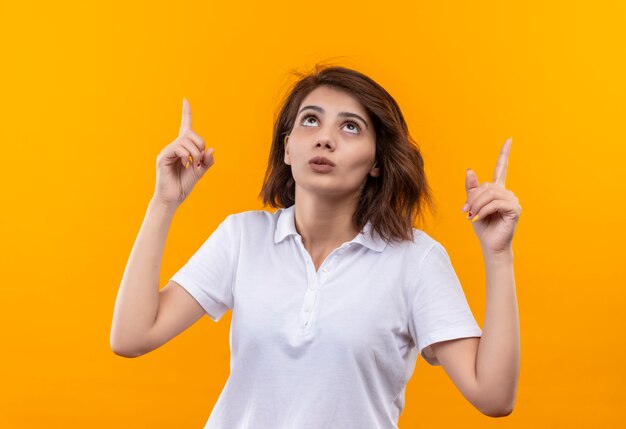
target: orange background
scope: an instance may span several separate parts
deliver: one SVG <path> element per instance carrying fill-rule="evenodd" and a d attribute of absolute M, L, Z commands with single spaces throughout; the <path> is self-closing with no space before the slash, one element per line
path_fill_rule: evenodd
<path fill-rule="evenodd" d="M 319 0 L 314 2 L 172 2 L 167 6 L 153 2 L 0 2 L 2 158 L 2 273 L 0 426 L 14 428 L 56 427 L 199 428 L 205 423 L 228 376 L 230 311 L 218 324 L 206 317 L 164 346 L 135 360 L 112 354 L 109 337 L 114 303 L 122 275 L 154 188 L 156 155 L 177 136 L 183 96 L 191 102 L 194 129 L 214 148 L 216 162 L 176 214 L 166 244 L 161 273 L 162 287 L 229 213 L 263 208 L 257 197 L 267 161 L 274 113 L 289 81 L 291 69 L 305 70 L 323 60 L 357 69 L 375 79 L 396 98 L 423 153 L 440 214 L 422 227 L 447 248 L 479 325 L 483 326 L 485 303 L 484 268 L 478 240 L 460 210 L 465 200 L 464 177 L 467 166 L 476 170 L 480 181 L 491 181 L 498 153 L 506 137 L 513 136 L 506 186 L 517 194 L 523 209 L 514 240 L 516 282 L 520 312 L 522 357 L 516 409 L 502 420 L 485 417 L 463 398 L 441 367 L 430 367 L 420 358 L 406 391 L 406 407 L 399 421 L 400 428 L 420 427 L 615 427 L 626 418 L 624 312 L 626 270 L 624 260 L 624 203 L 626 10 L 623 2 L 459 2 L 455 5 L 423 1 L 377 2 Z"/>

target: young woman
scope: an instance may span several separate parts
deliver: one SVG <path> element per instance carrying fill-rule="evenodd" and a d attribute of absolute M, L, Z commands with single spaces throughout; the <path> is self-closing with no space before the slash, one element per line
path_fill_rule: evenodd
<path fill-rule="evenodd" d="M 157 158 L 157 186 L 124 274 L 116 302 L 111 333 L 111 346 L 116 355 L 138 357 L 166 343 L 206 314 L 216 322 L 231 308 L 231 372 L 205 428 L 395 428 L 404 404 L 405 387 L 412 374 L 419 353 L 430 365 L 441 365 L 467 400 L 486 416 L 508 416 L 514 406 L 519 370 L 519 328 L 513 266 L 512 237 L 522 209 L 515 195 L 504 187 L 511 140 L 503 145 L 492 182 L 479 183 L 473 170 L 466 171 L 467 200 L 464 207 L 482 247 L 487 275 L 487 303 L 483 330 L 477 325 L 444 246 L 412 224 L 431 200 L 420 152 L 412 140 L 397 102 L 379 85 L 359 72 L 341 67 L 320 67 L 300 78 L 286 98 L 276 121 L 268 167 L 260 197 L 277 211 L 255 210 L 229 215 L 161 291 L 158 286 L 160 264 L 168 229 L 175 211 L 214 162 L 213 151 L 192 129 L 189 104 L 183 99 L 183 115 L 179 138 L 164 148 Z"/>

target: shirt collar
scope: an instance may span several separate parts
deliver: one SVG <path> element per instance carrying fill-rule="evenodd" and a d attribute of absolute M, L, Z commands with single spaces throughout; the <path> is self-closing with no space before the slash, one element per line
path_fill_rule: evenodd
<path fill-rule="evenodd" d="M 278 243 L 285 239 L 287 236 L 294 235 L 299 235 L 295 226 L 295 205 L 288 206 L 290 207 L 280 209 L 274 236 L 274 243 Z M 382 252 L 388 244 L 372 229 L 372 225 L 369 220 L 361 232 L 349 243 L 357 243 L 367 247 L 378 252 Z"/>

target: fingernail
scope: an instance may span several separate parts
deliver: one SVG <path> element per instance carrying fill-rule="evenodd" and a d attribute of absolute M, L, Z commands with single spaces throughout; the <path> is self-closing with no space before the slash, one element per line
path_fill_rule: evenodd
<path fill-rule="evenodd" d="M 471 220 L 472 222 L 472 223 L 476 221 L 477 219 L 478 221 L 479 216 L 478 215 L 476 216 Z"/>
<path fill-rule="evenodd" d="M 467 211 L 469 208 L 469 204 L 467 203 L 466 202 L 462 209 L 462 211 L 463 213 Z"/>
<path fill-rule="evenodd" d="M 188 160 L 185 166 L 185 168 L 188 168 L 190 164 L 190 160 L 189 162 Z"/>

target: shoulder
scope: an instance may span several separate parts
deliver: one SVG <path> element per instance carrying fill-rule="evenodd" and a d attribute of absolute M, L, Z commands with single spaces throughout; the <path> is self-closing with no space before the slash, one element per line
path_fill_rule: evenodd
<path fill-rule="evenodd" d="M 443 245 L 432 236 L 423 230 L 413 227 L 413 240 L 405 240 L 398 242 L 389 243 L 388 249 L 393 253 L 397 252 L 407 254 L 412 260 L 421 259 L 436 248 L 443 249 Z"/>
<path fill-rule="evenodd" d="M 275 224 L 280 214 L 280 210 L 273 212 L 265 210 L 250 210 L 231 214 L 226 217 L 225 221 L 231 222 L 241 227 L 259 227 L 267 226 L 271 224 Z"/>
<path fill-rule="evenodd" d="M 229 215 L 224 222 L 229 224 L 231 228 L 237 232 L 239 236 L 243 236 L 247 239 L 258 239 L 262 236 L 265 239 L 270 239 L 267 237 L 274 237 L 274 231 L 276 230 L 282 211 L 281 209 L 273 212 L 265 210 L 252 210 L 235 213 Z"/>
<path fill-rule="evenodd" d="M 435 238 L 426 232 L 417 228 L 413 228 L 413 239 L 399 242 L 390 243 L 385 250 L 386 258 L 394 267 L 405 272 L 409 279 L 418 279 L 426 275 L 430 271 L 448 267 L 450 260 L 447 252 L 443 245 Z"/>
<path fill-rule="evenodd" d="M 226 216 L 211 235 L 208 241 L 218 240 L 222 243 L 230 243 L 233 248 L 240 249 L 243 244 L 248 250 L 259 251 L 259 246 L 263 247 L 269 240 L 272 240 L 276 223 L 279 213 L 274 213 L 263 210 L 249 210 L 230 214 Z"/>

